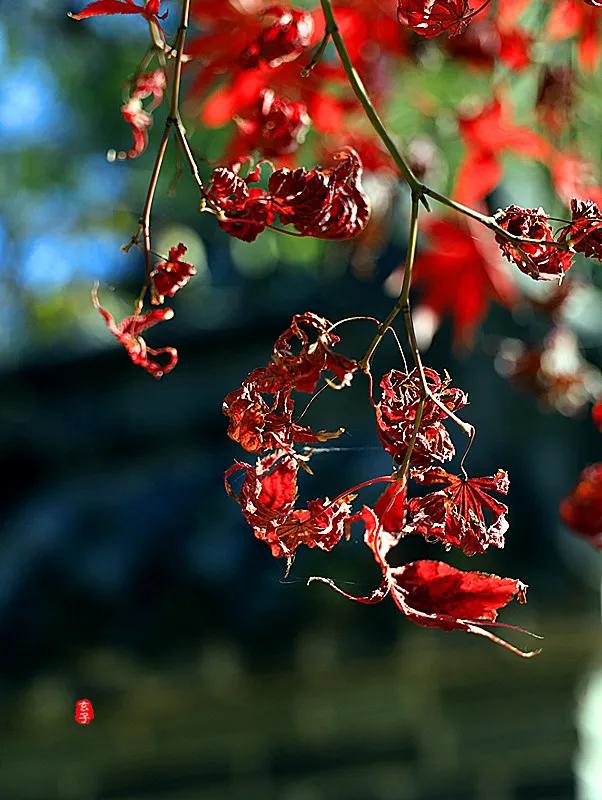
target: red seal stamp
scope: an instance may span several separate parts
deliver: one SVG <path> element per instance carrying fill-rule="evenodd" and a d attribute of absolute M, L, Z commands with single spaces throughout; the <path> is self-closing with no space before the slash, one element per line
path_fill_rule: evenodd
<path fill-rule="evenodd" d="M 81 725 L 88 725 L 94 717 L 94 710 L 91 701 L 88 699 L 81 699 L 76 702 L 74 720 Z"/>

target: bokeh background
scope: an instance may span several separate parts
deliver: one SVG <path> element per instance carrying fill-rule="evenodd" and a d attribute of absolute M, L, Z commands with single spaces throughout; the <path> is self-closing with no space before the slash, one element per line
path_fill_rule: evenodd
<path fill-rule="evenodd" d="M 494 344 L 503 336 L 537 334 L 537 319 L 494 308 L 469 353 L 454 353 L 447 325 L 437 335 L 427 357 L 430 365 L 448 371 L 471 396 L 470 417 L 480 431 L 469 464 L 476 475 L 507 467 L 511 477 L 509 540 L 505 551 L 470 560 L 450 553 L 454 565 L 519 577 L 530 585 L 529 605 L 506 611 L 504 619 L 544 635 L 544 653 L 528 663 L 470 636 L 417 629 L 398 616 L 390 603 L 372 609 L 350 603 L 319 585 L 305 587 L 308 575 L 330 575 L 359 591 L 371 589 L 378 576 L 358 537 L 329 554 L 300 553 L 288 580 L 223 491 L 222 472 L 241 453 L 226 437 L 220 401 L 249 371 L 267 360 L 272 342 L 295 312 L 311 309 L 332 319 L 363 313 L 383 315 L 391 304 L 382 283 L 403 257 L 406 200 L 400 195 L 395 225 L 369 271 L 359 267 L 351 249 L 266 234 L 252 247 L 229 238 L 197 213 L 194 186 L 183 176 L 173 197 L 166 192 L 170 168 L 156 204 L 153 227 L 159 251 L 183 239 L 199 274 L 176 299 L 176 319 L 161 331 L 180 350 L 180 366 L 159 383 L 131 365 L 90 304 L 90 286 L 99 280 L 102 299 L 118 317 L 138 290 L 142 267 L 139 254 L 119 252 L 134 230 L 153 156 L 131 163 L 108 163 L 106 151 L 127 145 L 129 133 L 119 117 L 122 84 L 144 48 L 144 27 L 113 20 L 80 26 L 66 18 L 66 2 L 2 0 L 0 12 L 0 418 L 1 513 L 0 559 L 0 797 L 9 800 L 326 800 L 553 800 L 602 797 L 602 679 L 597 671 L 600 642 L 600 557 L 560 526 L 557 504 L 572 488 L 583 465 L 599 459 L 600 441 L 586 412 L 571 418 L 542 410 L 530 395 L 517 392 L 494 368 Z M 329 495 L 390 467 L 377 444 L 362 382 L 343 394 L 322 395 L 310 413 L 324 427 L 345 425 L 344 452 L 324 452 L 313 459 L 319 483 Z M 587 307 L 577 309 L 590 360 L 600 363 L 600 291 L 594 288 Z M 193 144 L 198 153 L 217 151 L 227 132 L 206 132 L 192 122 Z M 526 198 L 546 196 L 539 174 L 511 164 Z M 361 322 L 345 330 L 344 350 L 359 356 L 372 331 Z M 87 728 L 73 723 L 74 702 L 90 697 L 97 717 Z M 435 546 L 416 541 L 404 545 L 408 557 L 441 557 Z M 388 343 L 376 359 L 382 368 L 398 365 L 399 355 Z"/>

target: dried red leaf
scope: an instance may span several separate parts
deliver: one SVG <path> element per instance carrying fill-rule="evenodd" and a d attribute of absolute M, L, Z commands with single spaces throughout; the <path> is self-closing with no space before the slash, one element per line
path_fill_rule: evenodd
<path fill-rule="evenodd" d="M 192 276 L 196 275 L 196 270 L 194 266 L 181 260 L 188 249 L 180 242 L 177 246 L 170 248 L 167 261 L 158 263 L 155 267 L 150 276 L 155 289 L 155 295 L 152 301 L 158 304 L 163 302 L 164 297 L 173 297 L 177 291 L 186 285 Z"/>
<path fill-rule="evenodd" d="M 115 324 L 114 317 L 100 305 L 96 289 L 92 294 L 93 304 L 101 315 L 110 331 L 124 347 L 130 358 L 134 364 L 142 367 L 154 377 L 159 378 L 173 370 L 177 363 L 178 357 L 177 350 L 172 347 L 165 347 L 156 349 L 148 347 L 141 335 L 147 329 L 159 323 L 173 318 L 175 312 L 170 308 L 162 308 L 124 318 L 121 322 Z M 160 356 L 166 356 L 165 364 L 156 358 Z"/>
<path fill-rule="evenodd" d="M 340 497 L 333 501 L 319 499 L 309 500 L 306 509 L 294 509 L 297 496 L 297 462 L 282 452 L 258 460 L 256 467 L 237 461 L 225 474 L 226 487 L 229 494 L 235 498 L 240 505 L 245 518 L 251 526 L 256 537 L 268 544 L 274 557 L 291 559 L 299 545 L 331 551 L 345 533 L 347 522 L 350 516 L 352 496 Z M 233 492 L 230 483 L 230 476 L 240 470 L 244 471 L 244 480 L 238 496 Z"/>
<path fill-rule="evenodd" d="M 472 12 L 468 0 L 398 0 L 397 14 L 399 22 L 425 38 L 430 38 L 446 33 L 450 38 L 463 32 L 469 21 Z"/>
<path fill-rule="evenodd" d="M 377 604 L 390 594 L 397 608 L 411 621 L 421 626 L 439 628 L 446 631 L 459 630 L 485 637 L 522 657 L 531 657 L 540 651 L 524 652 L 486 630 L 482 625 L 506 627 L 525 633 L 522 629 L 496 622 L 498 611 L 515 598 L 521 603 L 526 603 L 526 586 L 520 581 L 480 572 L 466 572 L 439 561 L 418 561 L 399 567 L 390 567 L 387 558 L 389 551 L 399 542 L 399 536 L 383 531 L 375 512 L 365 506 L 361 513 L 355 515 L 350 521 L 361 520 L 366 528 L 364 538 L 382 572 L 382 580 L 379 586 L 367 596 L 352 596 L 329 579 L 317 577 L 309 580 L 323 582 L 348 599 L 365 604 Z"/>
<path fill-rule="evenodd" d="M 348 147 L 331 156 L 336 165 L 328 168 L 318 167 L 310 171 L 300 168 L 292 171 L 285 168 L 275 171 L 270 178 L 269 187 L 273 209 L 278 212 L 283 223 L 292 225 L 302 234 L 325 239 L 345 239 L 353 237 L 365 228 L 370 215 L 370 206 L 361 184 L 363 168 L 358 153 L 352 148 Z"/>
<path fill-rule="evenodd" d="M 80 12 L 76 14 L 71 13 L 70 17 L 76 20 L 81 20 L 96 16 L 107 15 L 124 15 L 138 14 L 150 21 L 157 21 L 157 19 L 165 19 L 167 12 L 159 17 L 160 4 L 160 0 L 146 0 L 145 4 L 141 6 L 131 0 L 97 0 L 89 4 Z"/>
<path fill-rule="evenodd" d="M 261 189 L 257 188 L 249 188 L 247 182 L 241 178 L 232 170 L 222 166 L 213 171 L 210 184 L 207 188 L 207 196 L 220 211 L 217 224 L 229 234 L 244 241 L 251 242 L 273 221 L 274 217 L 270 202 Z"/>
<path fill-rule="evenodd" d="M 274 346 L 272 365 L 268 368 L 271 372 L 276 386 L 281 389 L 287 388 L 312 394 L 315 390 L 322 373 L 329 372 L 335 377 L 339 386 L 346 386 L 350 384 L 354 373 L 358 367 L 357 362 L 332 351 L 340 339 L 331 329 L 333 325 L 330 321 L 311 312 L 305 312 L 304 314 L 294 315 L 290 325 L 278 338 Z"/>
<path fill-rule="evenodd" d="M 478 478 L 464 478 L 453 475 L 438 467 L 433 467 L 422 471 L 414 471 L 411 476 L 422 485 L 447 484 L 445 488 L 420 497 L 411 498 L 408 503 L 408 521 L 402 532 L 406 534 L 419 534 L 428 540 L 441 541 L 448 550 L 453 546 L 461 549 L 468 556 L 485 552 L 489 546 L 504 548 L 504 535 L 508 528 L 507 515 L 508 507 L 492 497 L 489 492 L 493 491 L 506 495 L 509 485 L 507 472 L 499 469 L 493 476 Z M 490 516 L 490 521 L 486 521 L 485 512 Z"/>
<path fill-rule="evenodd" d="M 310 311 L 292 317 L 290 326 L 276 339 L 271 360 L 267 367 L 254 370 L 239 388 L 225 398 L 223 410 L 230 419 L 229 436 L 251 452 L 280 448 L 291 450 L 294 443 L 308 444 L 327 441 L 341 435 L 343 428 L 335 432 L 319 431 L 315 433 L 293 421 L 294 402 L 291 396 L 293 390 L 313 394 L 323 373 L 332 373 L 339 386 L 349 385 L 358 363 L 332 351 L 340 339 L 331 329 L 333 324 Z"/>
<path fill-rule="evenodd" d="M 287 391 L 271 392 L 262 388 L 265 377 L 265 370 L 260 369 L 250 374 L 240 388 L 228 394 L 224 400 L 222 412 L 229 418 L 228 436 L 249 452 L 259 452 L 275 449 L 282 449 L 292 451 L 294 443 L 309 444 L 328 441 L 343 434 L 343 429 L 333 432 L 322 431 L 314 432 L 308 427 L 293 422 L 294 402 Z M 272 398 L 270 402 L 265 399 L 266 395 Z"/>
<path fill-rule="evenodd" d="M 498 611 L 515 598 L 521 604 L 526 603 L 527 586 L 519 580 L 504 578 L 486 573 L 460 570 L 443 562 L 423 560 L 407 564 L 390 570 L 392 596 L 399 609 L 412 621 L 419 625 L 447 630 L 460 630 L 489 638 L 520 656 L 533 656 L 535 652 L 523 653 L 481 627 L 482 623 L 489 624 L 495 623 Z"/>
<path fill-rule="evenodd" d="M 132 96 L 122 107 L 121 111 L 123 118 L 132 130 L 133 144 L 129 151 L 119 157 L 131 159 L 136 158 L 145 152 L 148 145 L 148 131 L 152 124 L 152 118 L 148 112 L 144 110 L 141 99 Z"/>
<path fill-rule="evenodd" d="M 384 375 L 380 384 L 382 390 L 380 402 L 375 406 L 378 435 L 384 448 L 398 463 L 402 462 L 413 435 L 416 416 L 421 397 L 420 373 L 415 369 L 408 374 L 394 369 Z M 420 426 L 412 453 L 410 463 L 415 466 L 428 466 L 435 460 L 443 462 L 451 459 L 456 451 L 444 423 L 447 418 L 446 412 L 430 398 L 426 398 Z M 456 412 L 467 404 L 468 398 L 462 390 L 451 387 L 449 378 L 442 379 L 435 370 L 428 368 L 424 370 L 427 384 L 433 396 L 449 411 Z"/>
<path fill-rule="evenodd" d="M 496 213 L 495 218 L 498 224 L 512 235 L 528 239 L 541 240 L 542 243 L 514 242 L 506 238 L 501 234 L 496 234 L 496 239 L 504 256 L 517 265 L 520 270 L 536 280 L 561 280 L 572 264 L 572 255 L 554 242 L 554 234 L 544 209 L 525 209 L 512 205 Z"/>
<path fill-rule="evenodd" d="M 158 69 L 151 72 L 138 75 L 132 89 L 131 96 L 143 100 L 152 96 L 153 100 L 149 108 L 152 111 L 161 104 L 167 83 L 165 73 L 163 69 Z"/>
<path fill-rule="evenodd" d="M 602 549 L 602 463 L 595 463 L 584 469 L 577 485 L 572 494 L 563 500 L 560 506 L 560 515 L 564 523 L 575 532 L 587 538 L 596 549 Z"/>
<path fill-rule="evenodd" d="M 574 197 L 571 201 L 571 207 L 572 222 L 561 233 L 560 239 L 565 242 L 576 252 L 581 253 L 587 257 L 602 261 L 602 214 L 597 204 L 590 200 L 581 200 Z"/>

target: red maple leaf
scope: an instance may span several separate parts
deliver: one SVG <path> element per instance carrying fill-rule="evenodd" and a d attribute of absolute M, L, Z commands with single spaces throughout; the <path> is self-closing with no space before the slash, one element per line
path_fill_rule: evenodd
<path fill-rule="evenodd" d="M 145 4 L 141 6 L 132 0 L 97 0 L 89 4 L 80 12 L 75 14 L 70 13 L 71 18 L 78 20 L 86 19 L 92 17 L 104 15 L 130 15 L 135 14 L 140 15 L 149 21 L 156 21 L 159 19 L 164 19 L 167 15 L 167 11 L 159 17 L 160 4 L 160 0 L 146 0 Z"/>
<path fill-rule="evenodd" d="M 418 561 L 399 567 L 391 567 L 387 561 L 388 552 L 399 542 L 399 536 L 382 530 L 382 525 L 372 509 L 365 507 L 349 521 L 361 520 L 365 527 L 364 539 L 382 573 L 382 581 L 371 594 L 364 596 L 350 595 L 330 579 L 315 577 L 309 580 L 323 582 L 348 599 L 365 604 L 378 604 L 390 594 L 399 611 L 411 621 L 421 626 L 439 628 L 446 631 L 459 630 L 485 637 L 522 657 L 531 657 L 540 651 L 524 652 L 486 630 L 483 625 L 511 628 L 526 633 L 522 629 L 496 622 L 497 612 L 515 598 L 521 603 L 526 603 L 526 586 L 520 581 L 480 572 L 466 572 L 439 561 Z"/>
<path fill-rule="evenodd" d="M 170 308 L 162 308 L 124 318 L 121 322 L 115 324 L 114 317 L 100 305 L 96 289 L 92 294 L 93 303 L 105 321 L 108 328 L 124 347 L 133 363 L 142 367 L 154 377 L 159 378 L 173 370 L 177 363 L 178 357 L 177 350 L 172 347 L 165 347 L 156 349 L 148 347 L 141 335 L 147 329 L 159 323 L 173 318 L 175 312 Z M 165 364 L 156 357 L 166 356 Z"/>
<path fill-rule="evenodd" d="M 447 484 L 445 488 L 420 497 L 410 499 L 408 503 L 408 521 L 403 530 L 404 534 L 420 534 L 428 540 L 439 540 L 446 548 L 459 547 L 467 556 L 482 553 L 490 546 L 504 548 L 504 535 L 508 528 L 507 515 L 508 507 L 490 496 L 491 490 L 506 495 L 509 485 L 507 472 L 499 469 L 494 476 L 478 478 L 461 478 L 437 467 L 411 473 L 414 479 L 424 485 Z M 490 518 L 488 522 L 485 518 L 485 510 Z"/>

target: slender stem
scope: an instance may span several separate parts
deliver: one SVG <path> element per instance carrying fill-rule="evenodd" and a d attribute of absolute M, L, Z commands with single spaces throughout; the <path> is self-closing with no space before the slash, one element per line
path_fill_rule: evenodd
<path fill-rule="evenodd" d="M 417 407 L 413 431 L 411 439 L 408 445 L 400 471 L 401 475 L 404 477 L 409 468 L 411 457 L 414 449 L 423 415 L 426 400 L 426 396 L 421 398 Z"/>
<path fill-rule="evenodd" d="M 412 277 L 412 273 L 416 250 L 418 227 L 419 194 L 413 191 L 408 249 L 401 292 L 398 300 L 389 313 L 386 319 L 379 327 L 376 334 L 359 364 L 360 369 L 368 371 L 372 356 L 396 318 L 402 310 L 407 307 L 409 314 L 409 295 Z"/>
<path fill-rule="evenodd" d="M 182 74 L 182 66 L 185 42 L 190 13 L 191 0 L 183 0 L 180 25 L 178 29 L 175 51 L 175 63 L 169 115 L 166 120 L 162 136 L 153 167 L 141 218 L 139 231 L 142 235 L 145 260 L 146 278 L 138 302 L 138 306 L 142 303 L 147 287 L 151 285 L 151 302 L 155 302 L 156 298 L 150 277 L 152 271 L 150 226 L 153 203 L 170 136 L 172 126 L 180 127 L 179 110 L 180 87 Z M 150 28 L 155 48 L 159 46 L 156 39 L 158 33 L 155 25 L 151 23 Z"/>
<path fill-rule="evenodd" d="M 424 193 L 435 200 L 457 211 L 478 221 L 482 224 L 494 230 L 499 229 L 503 231 L 496 223 L 493 217 L 485 215 L 446 196 L 427 186 L 424 186 Z"/>
<path fill-rule="evenodd" d="M 187 31 L 189 24 L 191 0 L 183 0 L 181 17 L 177 35 L 175 48 L 176 52 L 170 113 L 170 117 L 174 120 L 179 117 L 179 104 L 184 50 Z"/>
<path fill-rule="evenodd" d="M 330 40 L 330 33 L 326 31 L 319 45 L 311 59 L 311 60 L 301 72 L 301 77 L 308 77 L 312 71 L 319 62 Z"/>
<path fill-rule="evenodd" d="M 156 191 L 161 170 L 167 148 L 170 132 L 170 125 L 166 124 L 158 150 L 153 168 L 145 202 L 140 222 L 141 230 L 143 238 L 146 272 L 146 284 L 150 283 L 150 274 L 152 270 L 151 257 L 151 249 L 150 222 L 154 198 Z"/>
<path fill-rule="evenodd" d="M 423 188 L 420 182 L 388 133 L 381 119 L 368 95 L 362 80 L 352 62 L 336 23 L 332 6 L 331 0 L 320 0 L 326 24 L 326 35 L 330 36 L 335 46 L 351 86 L 373 127 L 391 155 L 396 165 L 411 189 L 422 201 L 426 205 L 423 195 Z"/>
<path fill-rule="evenodd" d="M 203 182 L 200 176 L 199 169 L 187 138 L 184 126 L 178 113 L 175 129 L 177 138 L 182 148 L 193 178 L 202 196 L 205 197 L 205 191 Z"/>

